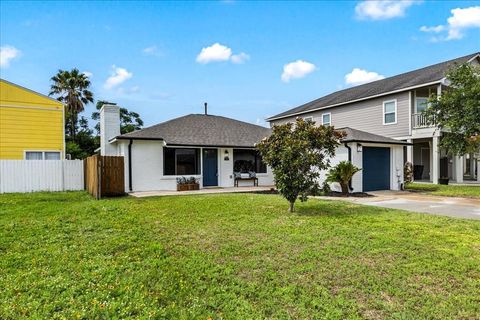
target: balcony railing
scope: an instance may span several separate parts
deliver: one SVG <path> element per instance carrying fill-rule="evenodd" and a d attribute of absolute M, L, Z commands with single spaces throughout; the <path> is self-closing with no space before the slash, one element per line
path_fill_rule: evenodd
<path fill-rule="evenodd" d="M 424 114 L 420 113 L 414 113 L 416 114 L 412 114 L 412 127 L 415 129 L 420 128 L 424 128 L 435 127 L 436 124 L 435 121 L 432 121 L 425 116 Z"/>

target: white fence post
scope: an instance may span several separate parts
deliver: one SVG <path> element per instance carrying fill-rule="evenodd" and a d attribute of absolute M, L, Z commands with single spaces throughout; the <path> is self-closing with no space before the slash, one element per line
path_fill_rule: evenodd
<path fill-rule="evenodd" d="M 82 160 L 0 160 L 0 193 L 21 192 L 50 191 L 83 190 L 83 181 L 84 169 Z"/>

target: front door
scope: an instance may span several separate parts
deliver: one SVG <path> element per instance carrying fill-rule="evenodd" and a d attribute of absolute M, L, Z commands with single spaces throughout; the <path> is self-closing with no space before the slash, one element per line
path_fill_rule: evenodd
<path fill-rule="evenodd" d="M 218 186 L 218 158 L 217 149 L 203 149 L 203 187 L 214 186 Z"/>

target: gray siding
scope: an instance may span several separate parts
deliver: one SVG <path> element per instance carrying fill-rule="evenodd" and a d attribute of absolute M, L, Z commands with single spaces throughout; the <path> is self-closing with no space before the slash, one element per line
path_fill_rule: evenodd
<path fill-rule="evenodd" d="M 323 113 L 331 113 L 331 124 L 337 128 L 348 127 L 392 138 L 405 136 L 409 136 L 409 92 L 401 92 L 403 93 L 394 94 L 350 104 L 325 109 L 302 114 L 301 117 L 307 117 L 312 116 L 314 121 L 318 124 L 322 123 L 321 117 Z M 383 125 L 383 101 L 397 99 L 397 124 Z M 271 123 L 278 124 L 294 121 L 297 116 L 276 120 Z"/>

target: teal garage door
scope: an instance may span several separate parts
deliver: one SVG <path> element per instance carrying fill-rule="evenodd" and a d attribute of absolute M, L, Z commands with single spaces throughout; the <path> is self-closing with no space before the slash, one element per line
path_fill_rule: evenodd
<path fill-rule="evenodd" d="M 363 159 L 363 168 L 362 172 L 363 182 L 363 191 L 388 190 L 390 189 L 390 148 L 376 147 L 362 147 Z"/>

